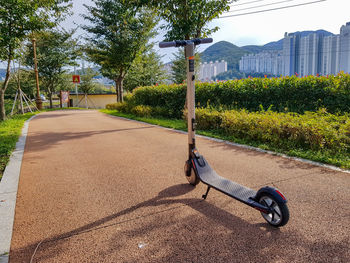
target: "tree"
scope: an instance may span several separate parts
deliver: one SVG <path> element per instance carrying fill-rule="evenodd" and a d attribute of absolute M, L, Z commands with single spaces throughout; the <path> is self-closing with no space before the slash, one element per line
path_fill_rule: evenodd
<path fill-rule="evenodd" d="M 91 68 L 87 68 L 86 70 L 84 69 L 81 76 L 80 89 L 85 95 L 92 92 L 96 86 L 96 84 L 93 80 L 94 77 L 98 75 L 97 72 L 93 71 Z"/>
<path fill-rule="evenodd" d="M 167 30 L 165 37 L 166 41 L 199 38 L 208 37 L 219 29 L 218 27 L 210 28 L 207 26 L 209 22 L 216 18 L 225 11 L 230 9 L 229 5 L 238 0 L 210 0 L 212 1 L 204 0 L 169 0 L 165 1 L 161 0 L 135 0 L 141 5 L 151 6 L 166 23 L 163 27 Z M 180 70 L 184 62 L 179 61 Z M 187 104 L 187 96 L 186 98 L 186 106 Z"/>
<path fill-rule="evenodd" d="M 35 78 L 34 71 L 29 70 L 21 68 L 17 68 L 16 70 L 12 72 L 10 80 L 6 92 L 5 97 L 10 98 L 14 98 L 20 84 L 20 86 L 21 90 L 30 98 L 35 98 L 36 91 L 35 88 Z"/>
<path fill-rule="evenodd" d="M 90 68 L 86 69 L 88 70 L 83 69 L 83 73 L 81 76 L 80 90 L 84 93 L 85 101 L 86 108 L 88 108 L 87 97 L 88 93 L 92 92 L 93 91 L 95 87 L 95 82 L 94 84 L 93 79 L 96 75 L 97 77 L 97 73 L 95 72 Z"/>
<path fill-rule="evenodd" d="M 154 34 L 153 29 L 157 22 L 153 13 L 149 10 L 143 7 L 138 7 L 134 2 L 126 0 L 94 0 L 95 6 L 85 6 L 88 10 L 89 14 L 83 17 L 92 24 L 82 27 L 91 35 L 87 38 L 88 44 L 85 50 L 87 55 L 91 61 L 99 65 L 102 75 L 115 81 L 117 96 L 117 101 L 123 101 L 123 81 L 127 73 L 134 61 L 140 54 L 142 50 L 146 45 L 149 40 Z"/>
<path fill-rule="evenodd" d="M 142 86 L 149 86 L 154 85 L 161 82 L 165 80 L 165 72 L 163 68 L 163 64 L 161 62 L 160 57 L 155 51 L 151 49 L 152 46 L 148 47 L 148 51 L 142 52 L 142 54 L 135 59 L 128 73 L 125 78 L 124 85 L 126 90 L 131 91 L 137 87 Z"/>
<path fill-rule="evenodd" d="M 218 27 L 211 28 L 207 27 L 208 23 L 224 12 L 229 10 L 229 4 L 238 0 L 210 0 L 212 1 L 204 0 L 169 0 L 165 1 L 161 0 L 134 0 L 139 2 L 139 4 L 149 6 L 153 8 L 166 23 L 163 27 L 168 30 L 165 36 L 166 40 L 177 40 L 207 37 L 218 30 Z"/>
<path fill-rule="evenodd" d="M 67 66 L 74 66 L 76 58 L 79 54 L 79 50 L 76 48 L 77 42 L 73 38 L 74 30 L 68 31 L 49 30 L 51 31 L 42 31 L 35 34 L 37 41 L 37 58 L 39 75 L 44 88 L 49 98 L 51 108 L 53 107 L 52 98 L 53 94 L 58 90 L 59 86 L 65 85 L 65 78 L 64 76 L 67 72 Z M 34 63 L 32 55 L 33 53 L 33 46 L 29 44 L 26 59 L 26 64 L 33 67 Z"/>
<path fill-rule="evenodd" d="M 7 61 L 6 77 L 0 88 L 0 121 L 5 119 L 6 117 L 4 101 L 4 95 L 9 83 L 11 70 L 11 62 L 15 57 L 15 50 L 26 37 L 31 32 L 40 30 L 44 28 L 55 26 L 60 20 L 70 7 L 70 0 L 0 0 L 0 61 Z"/>

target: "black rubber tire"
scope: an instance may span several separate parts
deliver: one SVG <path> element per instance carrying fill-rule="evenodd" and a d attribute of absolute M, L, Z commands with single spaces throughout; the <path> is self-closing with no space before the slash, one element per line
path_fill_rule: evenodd
<path fill-rule="evenodd" d="M 261 213 L 264 219 L 271 225 L 275 227 L 280 227 L 286 225 L 289 220 L 289 210 L 286 203 L 285 202 L 281 202 L 275 199 L 272 195 L 265 193 L 259 197 L 259 203 L 272 208 L 276 212 L 274 213 L 266 214 L 262 212 Z M 278 219 L 274 220 L 276 215 L 277 215 Z M 271 204 L 269 200 L 273 201 L 271 202 Z"/>
<path fill-rule="evenodd" d="M 185 175 L 187 180 L 191 185 L 196 186 L 200 181 L 199 177 L 196 174 L 193 168 L 191 163 L 188 161 L 186 161 L 185 164 L 184 169 Z"/>

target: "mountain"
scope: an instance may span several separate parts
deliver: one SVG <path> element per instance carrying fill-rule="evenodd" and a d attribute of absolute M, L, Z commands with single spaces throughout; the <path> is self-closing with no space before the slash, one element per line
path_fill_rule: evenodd
<path fill-rule="evenodd" d="M 202 62 L 207 62 L 219 60 L 224 60 L 226 61 L 228 65 L 228 69 L 238 69 L 238 63 L 242 56 L 250 52 L 243 49 L 229 42 L 225 41 L 221 41 L 219 42 L 214 44 L 209 47 L 203 52 L 201 54 L 201 58 Z"/>

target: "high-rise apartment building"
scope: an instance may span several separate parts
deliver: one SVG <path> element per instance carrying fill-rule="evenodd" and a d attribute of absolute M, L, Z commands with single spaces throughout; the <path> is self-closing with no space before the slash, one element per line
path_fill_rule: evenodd
<path fill-rule="evenodd" d="M 340 35 L 324 36 L 321 34 L 310 34 L 301 38 L 300 33 L 285 34 L 283 42 L 284 64 L 284 75 L 289 76 L 296 73 L 301 76 L 321 74 L 319 75 L 337 74 L 340 70 L 350 74 L 350 21 L 341 27 L 340 31 Z"/>
<path fill-rule="evenodd" d="M 198 79 L 202 81 L 210 81 L 216 76 L 219 74 L 227 71 L 227 62 L 223 60 L 219 62 L 219 61 L 212 62 L 212 61 L 208 63 L 207 62 L 201 63 L 200 64 L 199 74 Z"/>
<path fill-rule="evenodd" d="M 256 54 L 249 54 L 242 57 L 240 61 L 239 67 L 241 72 L 250 73 L 269 73 L 275 75 L 281 75 L 283 72 L 282 64 L 283 60 L 283 55 L 281 51 L 266 51 Z"/>
<path fill-rule="evenodd" d="M 342 71 L 350 73 L 350 22 L 349 22 L 345 24 L 347 25 L 343 25 L 340 30 L 340 51 L 339 49 L 340 57 L 340 63 L 339 70 Z"/>
<path fill-rule="evenodd" d="M 340 70 L 350 74 L 350 21 L 341 27 L 339 35 L 324 36 L 323 34 L 312 33 L 308 35 L 304 36 L 299 32 L 287 34 L 286 32 L 283 41 L 283 52 L 275 51 L 274 56 L 272 52 L 264 52 L 246 55 L 240 59 L 240 71 L 248 73 L 250 72 L 269 73 L 276 75 L 292 76 L 296 74 L 302 76 L 321 74 L 319 75 L 337 74 Z"/>
<path fill-rule="evenodd" d="M 322 59 L 321 70 L 320 74 L 322 75 L 333 74 L 333 75 L 337 74 L 340 70 L 340 39 L 340 35 L 335 35 L 337 36 L 330 36 L 324 37 L 323 42 L 323 46 Z"/>
<path fill-rule="evenodd" d="M 304 37 L 299 37 L 299 49 L 297 55 L 295 59 L 298 66 L 295 71 L 302 76 L 309 75 L 315 75 L 320 72 L 319 57 L 319 52 L 321 48 L 321 40 L 319 36 L 315 33 L 314 33 Z"/>

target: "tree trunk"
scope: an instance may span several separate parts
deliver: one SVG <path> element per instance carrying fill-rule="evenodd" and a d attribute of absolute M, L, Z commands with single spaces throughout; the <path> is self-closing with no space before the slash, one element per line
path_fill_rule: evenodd
<path fill-rule="evenodd" d="M 116 91 L 117 97 L 117 102 L 123 102 L 123 78 L 124 77 L 120 76 L 116 79 L 115 80 Z"/>
<path fill-rule="evenodd" d="M 53 106 L 52 93 L 48 93 L 49 97 L 50 107 L 52 110 Z"/>
<path fill-rule="evenodd" d="M 20 96 L 20 110 L 23 115 L 24 113 L 23 102 L 23 98 L 21 97 L 23 97 L 21 93 L 22 93 L 21 89 L 20 74 L 20 65 L 21 67 L 20 61 L 18 67 L 17 83 L 17 88 L 20 95 L 19 98 Z"/>
<path fill-rule="evenodd" d="M 23 99 L 22 92 L 19 88 L 18 91 L 20 103 L 20 110 L 22 114 L 24 114 Z"/>
<path fill-rule="evenodd" d="M 5 104 L 4 97 L 4 93 L 5 93 L 4 89 L 0 88 L 0 121 L 2 121 L 6 119 Z"/>
<path fill-rule="evenodd" d="M 115 79 L 115 86 L 117 98 L 117 102 L 120 102 L 120 98 L 119 87 L 118 79 Z"/>
<path fill-rule="evenodd" d="M 123 96 L 123 78 L 121 78 L 120 81 L 120 87 L 119 85 L 120 91 L 120 102 L 123 102 L 124 101 Z"/>
<path fill-rule="evenodd" d="M 6 89 L 7 89 L 10 78 L 10 66 L 12 59 L 12 50 L 10 50 L 9 59 L 8 57 L 7 65 L 7 69 L 5 79 L 2 87 L 0 87 L 0 119 L 1 121 L 6 119 L 5 104 L 4 96 Z"/>

